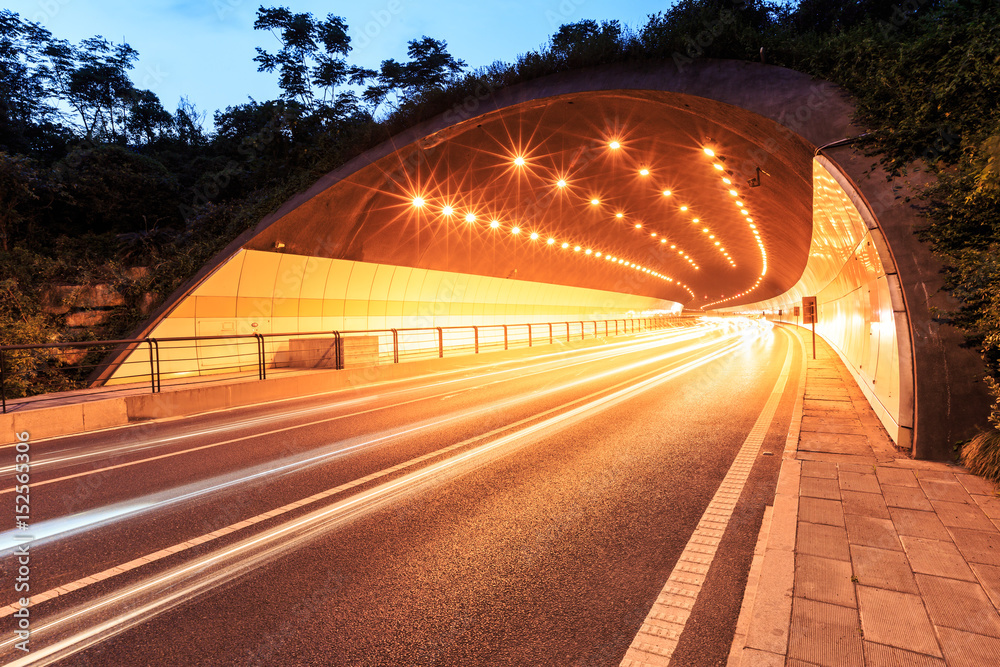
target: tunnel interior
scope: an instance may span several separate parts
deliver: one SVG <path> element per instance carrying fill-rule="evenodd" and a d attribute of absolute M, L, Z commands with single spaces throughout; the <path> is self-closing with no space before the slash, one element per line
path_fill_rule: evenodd
<path fill-rule="evenodd" d="M 653 91 L 615 91 L 563 95 L 482 115 L 410 143 L 326 188 L 260 231 L 246 248 L 591 288 L 669 299 L 694 308 L 730 298 L 729 304 L 747 303 L 779 294 L 789 288 L 804 270 L 811 234 L 812 149 L 805 142 L 776 123 L 735 107 L 689 96 Z"/>
<path fill-rule="evenodd" d="M 304 332 L 462 326 L 601 319 L 688 310 L 750 311 L 787 321 L 801 296 L 817 294 L 828 321 L 821 331 L 847 363 L 893 438 L 907 446 L 912 420 L 912 392 L 899 373 L 912 370 L 899 351 L 908 345 L 904 305 L 892 302 L 892 259 L 881 235 L 881 248 L 872 247 L 867 230 L 878 225 L 847 178 L 835 183 L 836 165 L 817 167 L 817 146 L 784 124 L 740 104 L 670 90 L 604 89 L 546 95 L 484 109 L 477 99 L 356 158 L 280 208 L 219 257 L 146 328 L 146 335 L 174 337 L 259 333 L 296 335 Z M 202 350 L 165 357 L 170 374 L 211 374 L 213 365 Z M 108 380 L 127 381 L 124 363 Z M 277 365 L 285 352 L 275 347 L 268 361 Z M 849 270 L 859 260 L 871 270 Z"/>

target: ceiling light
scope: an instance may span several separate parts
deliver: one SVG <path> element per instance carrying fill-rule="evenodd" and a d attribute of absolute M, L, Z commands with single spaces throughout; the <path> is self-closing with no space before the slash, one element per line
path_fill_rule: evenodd
<path fill-rule="evenodd" d="M 442 209 L 442 214 L 446 216 L 451 216 L 455 210 L 450 206 L 445 205 Z"/>
<path fill-rule="evenodd" d="M 561 180 L 557 181 L 556 185 L 561 188 L 565 188 L 567 186 L 567 182 L 565 180 L 559 179 Z"/>
<path fill-rule="evenodd" d="M 703 150 L 706 155 L 710 157 L 714 157 L 716 155 L 715 154 L 714 150 L 708 147 L 703 148 Z"/>
<path fill-rule="evenodd" d="M 547 243 L 548 245 L 552 245 L 556 243 L 555 239 L 550 237 L 550 238 L 547 239 Z"/>
<path fill-rule="evenodd" d="M 565 249 L 569 248 L 569 244 L 565 242 L 563 244 L 562 242 L 561 248 Z"/>
<path fill-rule="evenodd" d="M 475 222 L 476 218 L 476 216 L 472 213 L 468 213 L 465 217 L 465 221 L 469 223 L 471 223 Z"/>
<path fill-rule="evenodd" d="M 596 199 L 593 199 L 589 202 L 593 205 L 597 205 L 601 202 L 599 200 L 595 198 Z"/>
<path fill-rule="evenodd" d="M 616 149 L 620 148 L 620 143 L 617 141 L 611 141 L 608 146 L 612 149 Z"/>
<path fill-rule="evenodd" d="M 523 156 L 517 156 L 514 160 L 514 164 L 517 166 L 524 166 L 525 162 L 525 160 Z"/>
<path fill-rule="evenodd" d="M 661 193 L 665 196 L 671 196 L 672 193 L 671 190 L 665 190 Z"/>
<path fill-rule="evenodd" d="M 529 235 L 532 240 L 536 240 L 539 238 L 539 234 L 537 232 L 533 232 Z"/>
<path fill-rule="evenodd" d="M 650 172 L 648 169 L 644 168 L 639 170 L 639 174 L 643 176 L 648 176 Z"/>
<path fill-rule="evenodd" d="M 419 208 L 424 206 L 425 202 L 423 198 L 421 197 L 414 197 L 412 201 L 412 205 L 415 207 Z"/>
<path fill-rule="evenodd" d="M 495 219 L 490 222 L 490 227 L 494 229 L 499 228 L 500 226 L 500 222 Z"/>

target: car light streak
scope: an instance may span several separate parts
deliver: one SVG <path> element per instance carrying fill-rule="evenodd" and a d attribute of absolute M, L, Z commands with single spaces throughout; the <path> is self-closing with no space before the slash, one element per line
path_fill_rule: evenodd
<path fill-rule="evenodd" d="M 609 370 L 583 376 L 570 381 L 554 385 L 533 393 L 514 396 L 499 402 L 494 401 L 472 411 L 465 409 L 441 418 L 429 419 L 401 429 L 394 429 L 374 437 L 365 435 L 331 443 L 320 450 L 265 463 L 248 470 L 234 472 L 175 489 L 171 489 L 138 499 L 42 522 L 33 526 L 34 544 L 57 537 L 64 537 L 110 521 L 134 516 L 141 512 L 160 509 L 204 495 L 224 490 L 231 487 L 329 462 L 362 448 L 369 447 L 426 430 L 442 427 L 452 422 L 471 419 L 494 412 L 507 409 L 592 382 L 662 363 L 676 357 L 697 353 L 740 335 L 739 331 L 730 331 L 721 338 L 705 340 Z M 16 531 L 0 532 L 0 552 L 15 548 L 18 544 Z M 144 460 L 88 471 L 82 475 L 111 470 L 151 460 Z M 611 387 L 627 386 L 635 382 L 635 378 L 630 378 Z M 73 478 L 78 474 L 45 481 L 51 483 Z M 687 338 L 703 339 L 703 335 L 692 335 Z M 606 392 L 610 388 L 604 388 L 592 395 Z M 365 414 L 369 409 L 349 416 Z M 203 447 L 216 446 L 223 443 L 214 443 Z M 238 438 L 228 442 L 240 441 L 246 438 Z"/>
<path fill-rule="evenodd" d="M 229 439 L 111 466 L 91 469 L 84 472 L 35 482 L 36 487 L 74 478 L 123 468 L 243 441 L 276 434 L 397 407 L 442 396 L 454 390 L 450 390 L 434 395 L 426 395 L 385 406 L 380 406 L 346 414 Z M 585 364 L 615 356 L 630 354 L 669 342 L 679 342 L 703 337 L 706 331 L 695 329 L 640 341 L 628 341 L 625 347 L 610 350 L 603 348 L 571 363 L 549 361 L 539 365 L 559 363 L 561 368 Z M 105 458 L 112 454 L 124 451 L 132 453 L 149 449 L 150 444 L 130 445 L 51 459 L 42 458 L 32 467 L 38 469 L 57 464 L 75 461 L 82 463 L 95 458 Z M 198 437 L 219 432 L 232 432 L 238 425 L 229 425 L 186 434 L 159 439 L 156 446 L 181 439 Z M 477 380 L 501 373 L 516 373 L 515 380 L 550 371 L 542 368 L 528 373 L 518 369 L 502 370 L 475 376 Z M 311 412 L 329 410 L 330 405 L 298 411 L 303 415 Z M 275 417 L 247 420 L 248 423 L 274 422 Z M 13 493 L 14 487 L 0 489 L 0 494 Z M 363 399 L 354 399 L 358 402 L 368 402 L 381 397 L 372 397 Z M 0 469 L 0 473 L 13 471 L 12 465 Z M 437 386 L 431 383 L 416 390 Z M 415 390 L 402 390 L 410 393 Z"/>
<path fill-rule="evenodd" d="M 46 634 L 59 632 L 68 634 L 8 664 L 15 666 L 51 664 L 117 634 L 267 563 L 290 549 L 300 548 L 304 543 L 388 502 L 405 493 L 416 492 L 424 484 L 452 477 L 484 464 L 493 456 L 507 455 L 528 444 L 561 431 L 662 384 L 725 356 L 742 347 L 743 341 L 736 340 L 713 352 L 656 375 L 509 433 L 456 455 L 327 506 L 206 554 L 62 614 L 56 618 L 33 627 L 33 639 L 41 644 Z M 325 492 L 281 508 L 288 511 L 329 497 Z M 426 455 L 381 473 L 385 474 L 427 459 Z M 450 446 L 450 449 L 484 440 L 487 434 Z M 0 648 L 9 652 L 16 638 L 0 642 Z M 262 516 L 274 517 L 274 510 Z"/>

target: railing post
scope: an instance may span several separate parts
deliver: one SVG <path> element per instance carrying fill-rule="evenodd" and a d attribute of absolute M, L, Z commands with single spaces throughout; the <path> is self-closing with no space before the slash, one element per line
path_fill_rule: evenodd
<path fill-rule="evenodd" d="M 475 354 L 479 354 L 479 343 L 478 326 L 473 326 L 474 332 L 474 344 Z"/>
<path fill-rule="evenodd" d="M 504 324 L 503 326 L 502 324 L 504 335 L 504 350 L 508 350 L 508 328 L 506 324 Z"/>
<path fill-rule="evenodd" d="M 615 324 L 615 335 L 618 336 L 619 334 L 618 319 L 614 320 Z"/>
<path fill-rule="evenodd" d="M 605 327 L 605 332 L 606 338 L 609 334 L 609 325 L 607 320 L 604 321 Z"/>
<path fill-rule="evenodd" d="M 570 342 L 570 324 L 568 321 L 565 323 L 566 327 L 566 338 L 567 342 Z"/>
<path fill-rule="evenodd" d="M 443 358 L 444 354 L 443 355 L 444 350 L 443 337 L 443 327 L 437 327 L 438 336 L 439 358 Z"/>
<path fill-rule="evenodd" d="M 2 413 L 6 414 L 6 376 L 5 355 L 3 350 L 0 350 L 0 402 L 2 402 Z"/>
<path fill-rule="evenodd" d="M 149 352 L 149 367 L 151 387 L 151 393 L 156 393 L 156 386 L 155 371 L 154 360 L 153 345 L 151 340 L 148 338 L 144 341 L 147 343 Z"/>
<path fill-rule="evenodd" d="M 334 337 L 334 366 L 335 370 L 341 370 L 344 368 L 342 356 L 343 355 L 342 342 L 342 337 L 339 331 L 333 331 L 331 332 Z"/>
<path fill-rule="evenodd" d="M 532 326 L 529 322 L 528 327 L 528 343 L 529 347 L 532 347 Z"/>
<path fill-rule="evenodd" d="M 159 342 L 157 339 L 153 338 L 151 340 L 155 354 L 155 367 L 156 385 L 155 392 L 158 393 L 162 391 L 162 383 L 161 385 L 162 378 L 160 357 Z"/>
<path fill-rule="evenodd" d="M 398 332 L 396 328 L 391 329 L 393 336 L 393 345 L 394 359 L 394 363 L 399 363 L 399 345 Z"/>
<path fill-rule="evenodd" d="M 548 323 L 549 333 L 550 345 L 554 343 L 553 336 L 553 327 L 552 323 Z"/>
<path fill-rule="evenodd" d="M 258 369 L 259 379 L 262 380 L 266 379 L 266 374 L 264 354 L 264 347 L 263 336 L 259 332 L 254 334 L 258 349 Z"/>

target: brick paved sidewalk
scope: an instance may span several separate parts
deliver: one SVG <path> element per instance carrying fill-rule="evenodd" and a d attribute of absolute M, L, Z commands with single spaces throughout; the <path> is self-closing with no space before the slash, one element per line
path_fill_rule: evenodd
<path fill-rule="evenodd" d="M 773 507 L 764 518 L 729 663 L 730 667 L 789 665 L 896 667 L 948 665 L 978 667 L 1000 664 L 1000 501 L 991 484 L 955 465 L 912 460 L 897 452 L 841 360 L 823 341 L 817 339 L 817 360 L 808 359 L 805 392 L 795 409 L 801 413 L 800 431 L 789 435 Z"/>

